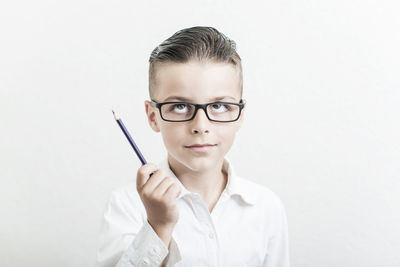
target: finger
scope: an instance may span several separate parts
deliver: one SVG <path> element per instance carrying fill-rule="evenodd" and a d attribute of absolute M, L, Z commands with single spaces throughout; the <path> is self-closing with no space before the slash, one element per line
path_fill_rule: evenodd
<path fill-rule="evenodd" d="M 142 188 L 142 190 L 144 190 L 148 192 L 148 193 L 152 193 L 159 184 L 163 181 L 165 177 L 167 177 L 166 171 L 162 169 L 158 169 L 160 170 L 155 171 L 151 177 L 150 177 Z"/>
<path fill-rule="evenodd" d="M 141 190 L 151 176 L 151 174 L 159 169 L 160 168 L 156 165 L 152 163 L 148 163 L 143 165 L 138 169 L 136 180 L 136 182 L 137 190 Z"/>
<path fill-rule="evenodd" d="M 164 178 L 154 190 L 154 194 L 157 196 L 163 196 L 168 188 L 174 183 L 176 183 L 174 178 L 170 176 L 168 176 Z"/>
<path fill-rule="evenodd" d="M 172 202 L 173 201 L 177 199 L 175 198 L 178 198 L 181 192 L 181 190 L 180 186 L 176 183 L 170 185 L 166 191 L 164 195 L 164 196 L 167 200 L 168 201 Z"/>

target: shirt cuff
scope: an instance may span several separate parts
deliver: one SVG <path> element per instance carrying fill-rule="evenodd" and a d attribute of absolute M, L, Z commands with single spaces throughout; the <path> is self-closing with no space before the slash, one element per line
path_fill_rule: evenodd
<path fill-rule="evenodd" d="M 168 249 L 169 249 L 169 252 L 167 256 L 162 263 L 162 267 L 171 267 L 173 266 L 182 259 L 180 253 L 178 246 L 172 236 Z"/>
<path fill-rule="evenodd" d="M 146 219 L 141 229 L 140 229 L 131 245 L 130 245 L 117 265 L 117 267 L 134 266 L 144 266 L 142 267 L 151 266 L 160 266 L 161 263 L 163 267 L 164 266 L 172 266 L 181 259 L 178 247 L 176 243 L 172 237 L 168 248 L 164 243 L 158 236 Z"/>

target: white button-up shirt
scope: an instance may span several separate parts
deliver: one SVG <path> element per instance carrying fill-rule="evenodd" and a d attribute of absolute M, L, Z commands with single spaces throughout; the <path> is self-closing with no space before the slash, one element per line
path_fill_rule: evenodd
<path fill-rule="evenodd" d="M 171 241 L 168 248 L 161 240 L 148 222 L 146 212 L 136 188 L 136 183 L 114 190 L 105 211 L 100 232 L 100 242 L 97 257 L 99 266 L 106 267 L 116 266 L 120 267 L 143 266 L 171 266 L 182 267 L 205 266 L 228 267 L 240 266 L 289 267 L 288 232 L 286 214 L 282 201 L 268 188 L 235 175 L 231 162 L 225 157 L 222 170 L 228 174 L 227 184 L 211 214 L 199 194 L 188 191 L 170 169 L 167 158 L 157 165 L 167 171 L 167 175 L 175 178 L 182 190 L 177 200 L 177 204 L 179 211 L 179 219 L 173 231 Z"/>

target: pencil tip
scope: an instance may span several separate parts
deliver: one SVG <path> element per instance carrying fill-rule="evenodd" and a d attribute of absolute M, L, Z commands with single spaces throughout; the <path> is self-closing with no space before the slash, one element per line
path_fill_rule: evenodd
<path fill-rule="evenodd" d="M 115 120 L 118 120 L 119 119 L 115 113 L 114 110 L 112 110 Z"/>

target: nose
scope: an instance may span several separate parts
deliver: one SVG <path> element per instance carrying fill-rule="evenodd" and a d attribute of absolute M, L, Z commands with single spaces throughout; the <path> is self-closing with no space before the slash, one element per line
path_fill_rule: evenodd
<path fill-rule="evenodd" d="M 209 125 L 209 121 L 206 114 L 204 110 L 200 108 L 201 109 L 198 109 L 196 114 L 192 121 L 191 127 L 191 132 L 195 134 L 200 133 L 209 133 L 209 128 L 208 130 Z"/>

